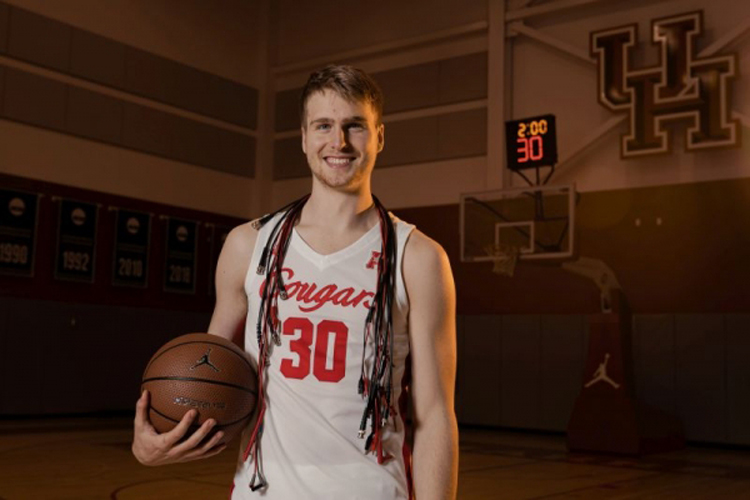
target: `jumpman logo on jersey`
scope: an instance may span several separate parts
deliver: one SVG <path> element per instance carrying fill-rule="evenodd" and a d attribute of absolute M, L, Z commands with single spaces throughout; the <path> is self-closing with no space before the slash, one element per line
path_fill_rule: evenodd
<path fill-rule="evenodd" d="M 587 388 L 593 385 L 598 382 L 605 382 L 611 384 L 616 390 L 621 386 L 615 382 L 609 377 L 607 376 L 606 369 L 607 364 L 610 356 L 608 352 L 605 355 L 604 362 L 600 364 L 598 368 L 594 374 L 594 378 L 587 383 L 586 383 L 584 387 Z"/>
<path fill-rule="evenodd" d="M 381 252 L 377 251 L 372 251 L 370 259 L 366 265 L 367 270 L 368 269 L 376 269 Z"/>
<path fill-rule="evenodd" d="M 220 371 L 216 366 L 212 364 L 209 357 L 211 351 L 210 347 L 207 352 L 198 360 L 195 365 L 190 368 L 191 371 L 200 366 L 206 365 L 213 369 L 214 371 L 218 372 Z"/>

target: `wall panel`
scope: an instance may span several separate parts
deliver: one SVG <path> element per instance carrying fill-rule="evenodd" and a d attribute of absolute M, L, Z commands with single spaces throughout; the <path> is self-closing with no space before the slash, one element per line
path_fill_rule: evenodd
<path fill-rule="evenodd" d="M 219 169 L 222 165 L 215 153 L 221 151 L 220 138 L 225 131 L 200 122 L 181 119 L 174 119 L 172 132 L 174 157 L 182 162 L 199 164 L 211 168 Z"/>
<path fill-rule="evenodd" d="M 540 400 L 541 389 L 540 370 L 541 336 L 540 317 L 535 315 L 505 315 L 502 320 L 502 354 L 501 363 L 502 369 L 501 422 L 503 426 L 514 428 L 535 429 L 541 428 L 540 413 L 541 409 Z"/>
<path fill-rule="evenodd" d="M 274 181 L 288 179 L 303 178 L 310 175 L 310 171 L 306 157 L 301 147 L 301 135 L 289 138 L 274 141 L 274 168 L 273 177 Z"/>
<path fill-rule="evenodd" d="M 86 138 L 149 153 L 184 162 L 247 177 L 254 177 L 255 147 L 255 137 L 224 129 L 145 106 L 135 104 L 12 68 L 5 68 L 5 88 L 3 101 L 2 116 L 16 121 Z"/>
<path fill-rule="evenodd" d="M 46 67 L 62 71 L 67 71 L 70 63 L 71 28 L 63 23 L 21 9 L 11 8 L 9 21 L 8 54 L 13 57 Z"/>
<path fill-rule="evenodd" d="M 174 138 L 172 133 L 176 119 L 173 115 L 149 108 L 125 102 L 124 109 L 122 135 L 122 144 L 126 147 L 170 158 L 174 153 Z"/>
<path fill-rule="evenodd" d="M 439 104 L 446 104 L 487 98 L 487 52 L 478 53 L 439 61 Z"/>
<path fill-rule="evenodd" d="M 64 130 L 65 120 L 66 86 L 62 83 L 6 67 L 4 102 L 3 115 L 7 118 L 29 124 L 59 131 Z"/>
<path fill-rule="evenodd" d="M 496 426 L 501 423 L 501 368 L 502 350 L 501 339 L 502 325 L 500 316 L 484 315 L 480 316 L 463 316 L 461 372 L 461 385 L 459 389 L 461 396 L 461 422 L 468 424 Z"/>
<path fill-rule="evenodd" d="M 4 387 L 4 397 L 0 405 L 3 414 L 9 415 L 18 414 L 41 414 L 45 408 L 45 398 L 55 401 L 57 394 L 43 394 L 46 377 L 52 367 L 46 365 L 46 361 L 55 358 L 50 354 L 49 338 L 61 331 L 64 314 L 70 306 L 65 304 L 23 301 L 10 299 L 4 297 L 2 301 L 7 301 L 12 311 L 8 318 L 4 349 L 0 355 L 2 359 L 0 370 L 0 378 Z M 61 380 L 65 379 L 64 374 L 59 374 Z"/>
<path fill-rule="evenodd" d="M 384 115 L 389 114 L 487 98 L 487 52 L 468 55 L 372 73 L 372 76 L 380 86 L 385 98 Z M 298 100 L 303 88 L 278 91 L 275 96 L 275 131 L 295 130 L 299 124 Z"/>
<path fill-rule="evenodd" d="M 727 390 L 728 439 L 731 443 L 750 445 L 750 362 L 750 314 L 734 314 L 726 316 L 727 335 L 726 352 L 727 357 L 726 364 Z"/>
<path fill-rule="evenodd" d="M 676 315 L 675 320 L 676 387 L 677 411 L 683 422 L 687 436 L 693 440 L 713 442 L 723 442 L 727 440 L 726 385 L 726 363 L 724 318 L 720 315 Z"/>
<path fill-rule="evenodd" d="M 634 363 L 635 391 L 638 398 L 647 403 L 660 409 L 674 414 L 677 409 L 676 403 L 675 368 L 675 320 L 673 315 L 636 315 L 633 320 L 633 355 Z"/>
<path fill-rule="evenodd" d="M 67 93 L 66 124 L 65 129 L 72 134 L 112 144 L 121 144 L 124 107 L 124 103 L 116 99 L 75 87 L 67 87 Z"/>
<path fill-rule="evenodd" d="M 0 2 L 0 53 L 7 53 L 7 47 L 9 24 L 9 17 L 10 7 L 6 4 Z"/>
<path fill-rule="evenodd" d="M 464 0 L 460 2 L 437 2 L 425 0 L 413 0 L 405 10 L 403 3 L 395 0 L 380 0 L 375 9 L 373 5 L 357 4 L 342 8 L 341 3 L 334 0 L 325 0 L 313 3 L 301 3 L 289 0 L 274 2 L 274 7 L 279 13 L 276 37 L 277 42 L 272 55 L 272 65 L 303 62 L 312 58 L 330 56 L 346 51 L 401 39 L 429 34 L 438 31 L 487 20 L 487 0 Z"/>
<path fill-rule="evenodd" d="M 486 155 L 487 149 L 487 112 L 485 108 L 442 115 L 438 117 L 438 146 L 436 159 L 448 159 L 473 157 Z"/>
<path fill-rule="evenodd" d="M 433 106 L 439 102 L 439 66 L 437 62 L 411 66 L 377 73 L 373 76 L 380 86 L 385 96 L 384 114 Z"/>
<path fill-rule="evenodd" d="M 6 72 L 5 67 L 0 66 L 0 116 L 4 116 L 4 107 L 5 109 L 4 101 L 4 97 L 6 85 L 5 84 L 6 76 L 5 78 Z"/>
<path fill-rule="evenodd" d="M 125 54 L 125 85 L 123 90 L 150 98 L 245 127 L 255 128 L 257 124 L 258 95 L 256 90 L 205 72 L 144 51 L 128 47 Z"/>
<path fill-rule="evenodd" d="M 274 107 L 275 118 L 274 123 L 275 131 L 283 131 L 297 129 L 300 127 L 299 105 L 299 101 L 302 89 L 296 88 L 294 89 L 277 92 L 275 96 Z"/>
<path fill-rule="evenodd" d="M 213 164 L 217 169 L 240 176 L 248 178 L 254 178 L 256 174 L 255 165 L 257 143 L 256 138 L 233 132 L 227 131 L 219 131 L 219 149 L 213 152 L 214 159 L 212 160 Z"/>
<path fill-rule="evenodd" d="M 465 330 L 464 327 L 464 315 L 456 315 L 456 341 L 457 357 L 455 399 L 454 407 L 458 422 L 463 422 L 463 417 L 465 413 L 464 392 L 463 386 L 467 383 L 471 382 L 463 372 L 466 357 L 464 343 Z M 0 391 L 3 390 L 0 385 Z M 0 392 L 0 397 L 3 394 Z"/>
<path fill-rule="evenodd" d="M 378 157 L 377 163 L 379 167 L 385 167 L 393 165 L 418 163 L 436 159 L 438 155 L 438 117 L 430 116 L 385 124 L 385 147 Z"/>
<path fill-rule="evenodd" d="M 543 315 L 541 319 L 540 387 L 540 429 L 562 431 L 566 429 L 575 401 L 581 390 L 584 364 L 583 347 L 585 317 L 580 315 Z"/>
<path fill-rule="evenodd" d="M 125 58 L 126 46 L 107 38 L 79 29 L 73 29 L 71 40 L 70 73 L 76 76 L 99 83 L 117 88 L 125 88 Z"/>
<path fill-rule="evenodd" d="M 3 364 L 0 373 L 3 377 L 2 392 L 4 396 L 0 402 L 0 415 L 35 414 L 65 414 L 110 411 L 131 411 L 138 397 L 142 372 L 153 353 L 168 340 L 182 334 L 206 330 L 211 316 L 207 313 L 80 304 L 5 298 L 8 319 L 0 337 L 3 348 L 0 354 Z M 0 321 L 5 319 L 0 308 Z"/>
<path fill-rule="evenodd" d="M 5 300 L 0 300 L 0 362 L 4 364 L 5 362 L 5 358 L 9 350 L 10 335 L 8 326 L 9 314 L 12 306 L 11 301 Z M 4 382 L 0 382 L 0 413 L 3 413 L 3 402 L 6 398 L 6 385 Z M 0 370 L 0 375 L 3 373 Z"/>

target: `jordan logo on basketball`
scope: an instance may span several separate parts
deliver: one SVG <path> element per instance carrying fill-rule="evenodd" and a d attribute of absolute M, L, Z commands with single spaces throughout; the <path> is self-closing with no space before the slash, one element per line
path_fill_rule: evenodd
<path fill-rule="evenodd" d="M 659 66 L 635 69 L 632 65 L 638 40 L 636 24 L 591 33 L 590 50 L 598 65 L 598 102 L 613 112 L 629 112 L 630 131 L 621 137 L 621 157 L 628 158 L 651 154 L 671 152 L 670 134 L 665 125 L 678 120 L 686 122 L 686 150 L 692 151 L 701 149 L 739 145 L 738 121 L 730 119 L 731 82 L 736 76 L 737 54 L 712 56 L 718 49 L 696 53 L 695 41 L 703 32 L 702 11 L 652 20 L 652 40 L 659 50 Z"/>
<path fill-rule="evenodd" d="M 211 351 L 210 347 L 207 352 L 198 360 L 195 365 L 190 368 L 191 371 L 202 365 L 206 365 L 213 369 L 214 371 L 218 372 L 220 371 L 215 365 L 210 362 L 209 356 Z"/>

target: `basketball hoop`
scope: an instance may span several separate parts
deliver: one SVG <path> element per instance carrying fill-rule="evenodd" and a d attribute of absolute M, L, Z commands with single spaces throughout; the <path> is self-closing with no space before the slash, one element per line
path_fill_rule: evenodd
<path fill-rule="evenodd" d="M 492 272 L 501 275 L 512 277 L 517 263 L 520 252 L 520 247 L 504 243 L 494 243 L 496 244 L 486 246 L 485 250 L 493 263 L 493 267 Z"/>

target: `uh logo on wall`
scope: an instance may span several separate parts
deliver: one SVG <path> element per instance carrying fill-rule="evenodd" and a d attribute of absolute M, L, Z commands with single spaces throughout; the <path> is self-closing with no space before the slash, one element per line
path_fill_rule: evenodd
<path fill-rule="evenodd" d="M 669 125 L 679 121 L 687 124 L 686 135 L 686 150 L 693 151 L 709 148 L 738 146 L 740 137 L 737 120 L 730 119 L 731 83 L 737 75 L 737 54 L 714 55 L 711 46 L 699 54 L 695 44 L 703 31 L 703 14 L 699 11 L 652 20 L 651 41 L 659 49 L 659 63 L 656 67 L 635 68 L 634 62 L 638 40 L 637 24 L 633 24 L 590 33 L 590 53 L 598 62 L 598 102 L 612 111 L 629 113 L 630 131 L 621 137 L 621 157 L 629 158 L 645 155 L 672 152 Z"/>

